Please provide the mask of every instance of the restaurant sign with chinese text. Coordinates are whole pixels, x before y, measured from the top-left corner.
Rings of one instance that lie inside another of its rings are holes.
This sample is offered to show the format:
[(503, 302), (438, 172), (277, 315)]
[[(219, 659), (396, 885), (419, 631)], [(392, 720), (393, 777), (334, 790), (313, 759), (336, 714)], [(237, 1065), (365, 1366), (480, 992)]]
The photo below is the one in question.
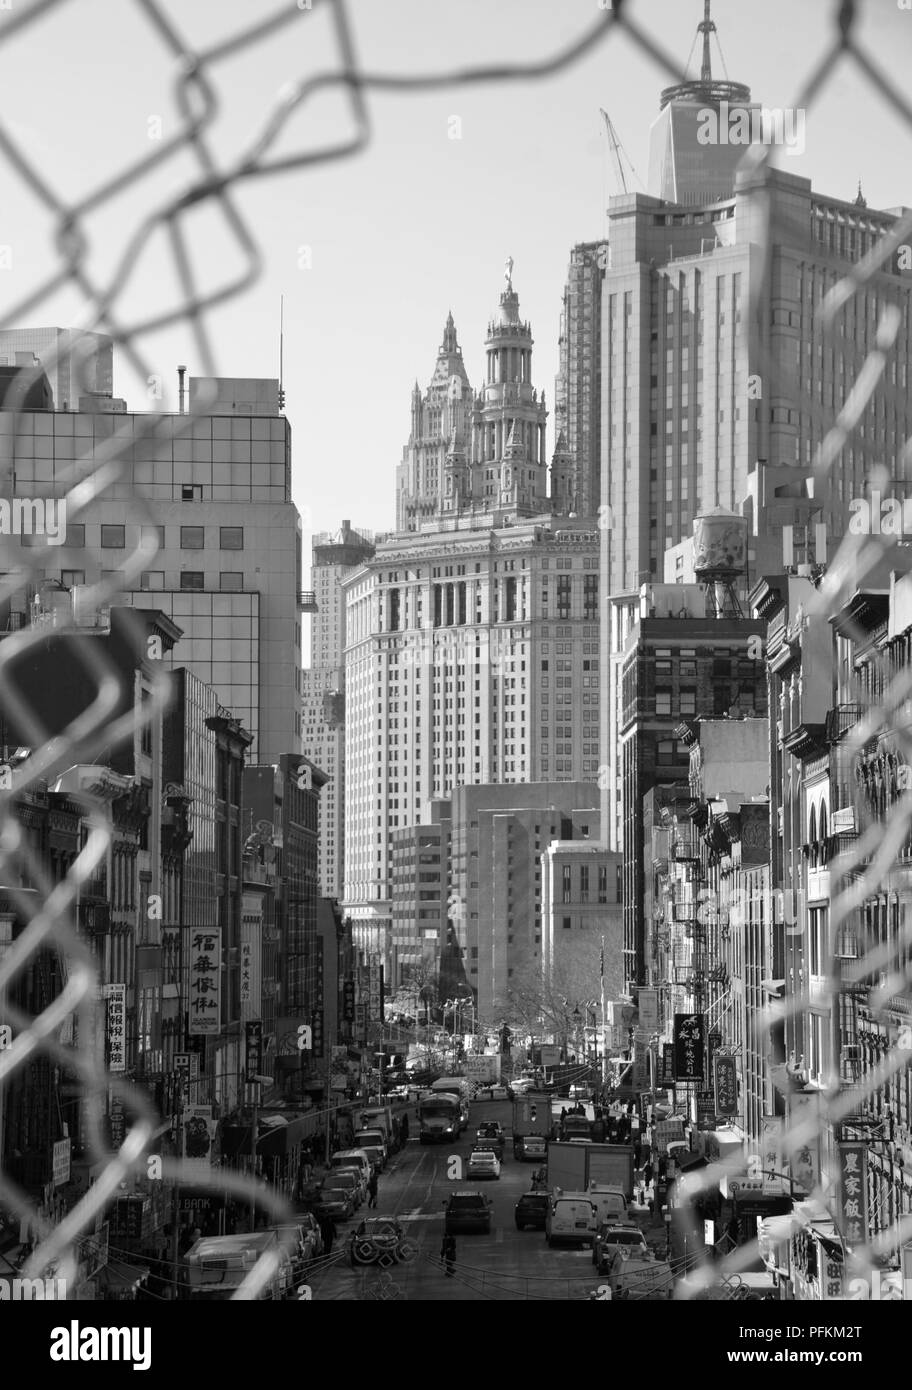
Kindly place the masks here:
[(207, 929), (192, 929), (190, 933), (189, 974), (189, 1032), (191, 1036), (214, 1035), (220, 1031), (220, 992), (221, 932), (219, 928)]

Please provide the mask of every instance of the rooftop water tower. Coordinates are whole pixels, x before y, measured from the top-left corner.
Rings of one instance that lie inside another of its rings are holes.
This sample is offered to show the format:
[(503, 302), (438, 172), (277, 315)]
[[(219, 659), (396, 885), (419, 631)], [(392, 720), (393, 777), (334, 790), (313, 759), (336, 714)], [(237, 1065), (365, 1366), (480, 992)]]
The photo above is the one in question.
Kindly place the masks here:
[(743, 616), (737, 593), (737, 581), (747, 573), (748, 524), (746, 518), (720, 507), (709, 513), (696, 518), (693, 525), (694, 571), (697, 581), (706, 588), (707, 596), (707, 612), (718, 618)]

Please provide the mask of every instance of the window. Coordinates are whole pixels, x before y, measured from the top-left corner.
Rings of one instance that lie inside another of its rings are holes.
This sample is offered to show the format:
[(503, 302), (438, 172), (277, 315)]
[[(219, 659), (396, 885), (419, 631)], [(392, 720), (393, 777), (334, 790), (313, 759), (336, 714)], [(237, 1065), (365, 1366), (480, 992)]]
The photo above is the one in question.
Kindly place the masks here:
[(221, 591), (232, 592), (243, 592), (243, 581), (244, 577), (243, 572), (220, 572), (220, 587)]
[(564, 865), (562, 869), (562, 902), (567, 903), (572, 901), (571, 868), (569, 865)]
[(656, 716), (667, 716), (671, 714), (671, 709), (672, 693), (671, 689), (659, 688), (657, 687), (655, 691), (655, 712)]
[(242, 550), (244, 547), (244, 532), (243, 527), (220, 527), (220, 549), (227, 550)]
[(204, 573), (196, 571), (183, 571), (180, 577), (180, 584), (181, 590), (200, 591), (204, 591)]
[(140, 529), (141, 542), (150, 548), (157, 546), (160, 549), (165, 547), (165, 527), (160, 525), (143, 524)]
[(65, 588), (71, 588), (76, 585), (85, 585), (85, 571), (81, 570), (70, 569), (61, 571), (61, 582)]
[(84, 523), (71, 523), (66, 525), (66, 545), (71, 548), (84, 548), (85, 544), (85, 527)]
[(203, 493), (202, 485), (192, 484), (184, 484), (181, 488), (181, 498), (185, 501), (202, 501)]
[(203, 549), (205, 545), (205, 528), (201, 526), (180, 526), (180, 548), (185, 549)]
[(141, 589), (146, 591), (159, 590), (163, 590), (165, 576), (163, 571), (145, 571), (141, 576)]
[(572, 919), (569, 917), (563, 917), (562, 922), (562, 926), (564, 930), (570, 930), (572, 925)]
[(101, 528), (101, 548), (125, 548), (125, 525), (103, 524)]

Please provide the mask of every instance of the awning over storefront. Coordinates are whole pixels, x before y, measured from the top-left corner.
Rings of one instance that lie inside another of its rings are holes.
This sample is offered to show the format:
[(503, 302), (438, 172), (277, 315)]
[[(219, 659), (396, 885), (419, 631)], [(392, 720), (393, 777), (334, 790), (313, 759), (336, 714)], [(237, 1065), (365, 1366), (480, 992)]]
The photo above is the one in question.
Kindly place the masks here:
[[(305, 1140), (312, 1137), (320, 1127), (317, 1112), (313, 1111), (304, 1114), (270, 1115), (260, 1116), (258, 1125), (257, 1154), (263, 1157), (280, 1157), (288, 1155)], [(251, 1123), (224, 1124), (221, 1131), (221, 1147), (223, 1157), (231, 1159), (250, 1154), (251, 1144)]]

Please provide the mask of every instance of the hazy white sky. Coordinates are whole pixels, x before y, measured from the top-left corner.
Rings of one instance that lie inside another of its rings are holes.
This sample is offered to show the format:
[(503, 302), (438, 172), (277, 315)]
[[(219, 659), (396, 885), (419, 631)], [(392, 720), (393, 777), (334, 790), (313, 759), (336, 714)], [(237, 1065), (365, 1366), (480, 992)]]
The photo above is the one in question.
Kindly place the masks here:
[[(668, 76), (617, 33), (569, 70), (551, 79), (413, 94), (367, 93), (373, 137), (365, 154), (245, 184), (236, 191), (237, 204), (263, 250), (265, 271), (256, 286), (209, 316), (217, 368), (224, 375), (277, 375), (279, 298), (284, 292), (287, 411), (294, 431), (295, 498), (314, 530), (337, 529), (342, 517), (379, 531), (393, 523), (395, 470), (409, 426), (409, 393), (415, 377), (426, 387), (448, 309), (452, 307), (471, 382), (481, 383), (485, 327), (502, 287), (504, 258), (515, 258), (514, 282), (535, 336), (534, 377), (552, 405), (561, 294), (570, 247), (604, 233), (606, 194), (616, 191), (598, 107), (606, 107), (635, 168), (645, 184), (649, 127)], [(30, 6), (18, 0), (0, 14), (0, 119), (62, 199), (76, 200), (154, 148), (155, 117), (166, 140), (180, 125), (173, 98), (174, 62), (138, 4), (127, 0), (69, 0), (4, 44), (2, 27)], [(352, 0), (349, 11), (357, 55), (367, 70), (386, 73), (439, 72), (465, 64), (538, 61), (584, 32), (600, 14), (597, 0)], [(912, 132), (849, 65), (842, 63), (808, 113), (806, 154), (783, 162), (828, 195), (852, 198), (860, 176), (870, 205), (912, 204)], [(835, 0), (715, 0), (713, 8), (728, 72), (768, 106), (792, 107), (804, 77), (832, 38)], [(212, 137), (218, 160), (226, 162), (256, 139), (281, 87), (339, 64), (331, 8), (317, 1), (274, 37), (252, 43), (211, 71), (220, 101)], [(11, 248), (11, 265), (0, 273), (0, 316), (57, 266), (52, 218), (3, 159), (2, 243)], [(191, 157), (180, 153), (87, 218), (90, 273), (109, 276), (141, 219), (196, 176)], [(177, 0), (162, 6), (192, 46), (204, 47), (275, 12), (268, 0)], [(912, 15), (892, 0), (865, 3), (859, 37), (907, 97), (912, 45)], [(200, 284), (212, 288), (239, 273), (243, 260), (216, 210), (198, 210), (185, 223)], [(294, 114), (274, 153), (318, 148), (353, 131), (347, 95), (325, 91)], [(180, 296), (161, 235), (136, 264), (117, 311), (124, 322), (155, 312)], [(635, 19), (683, 63), (702, 15), (702, 0), (635, 0), (628, 7)], [(152, 370), (163, 374), (175, 409), (177, 363), (204, 370), (186, 323), (147, 337), (142, 345)], [(78, 322), (85, 301), (66, 289), (17, 320), (16, 326)], [(144, 383), (124, 365), (115, 369), (115, 389), (133, 410), (147, 408)], [(461, 121), (461, 139), (450, 139), (454, 115)]]

